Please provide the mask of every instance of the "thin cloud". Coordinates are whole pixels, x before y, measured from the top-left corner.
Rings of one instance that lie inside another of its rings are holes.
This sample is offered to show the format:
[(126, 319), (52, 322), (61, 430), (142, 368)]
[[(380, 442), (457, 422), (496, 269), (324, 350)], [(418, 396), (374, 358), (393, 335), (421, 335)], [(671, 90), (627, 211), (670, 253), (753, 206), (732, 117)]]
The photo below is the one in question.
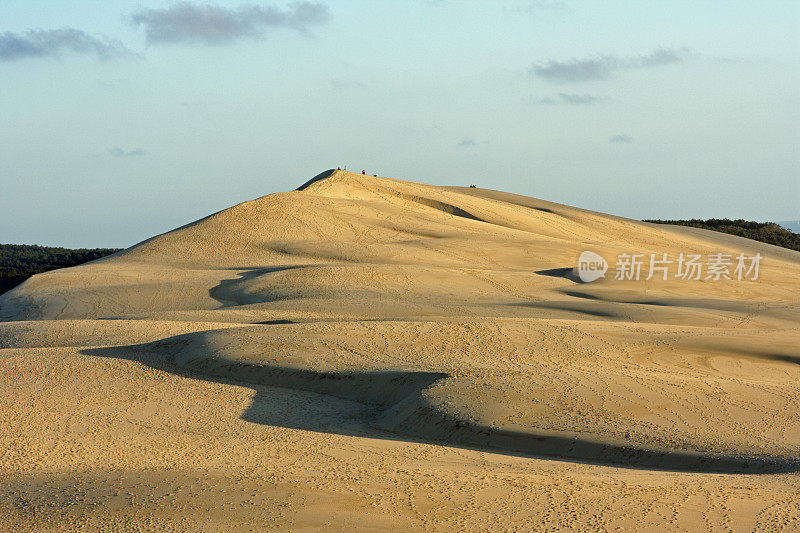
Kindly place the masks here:
[(144, 28), (147, 44), (196, 43), (214, 45), (230, 43), (245, 37), (256, 38), (265, 34), (271, 29), (282, 28), (305, 32), (312, 26), (322, 24), (331, 19), (330, 11), (324, 4), (309, 2), (298, 2), (290, 4), (286, 10), (271, 6), (243, 5), (235, 9), (211, 5), (201, 5), (184, 2), (165, 9), (143, 9), (134, 13), (131, 18), (133, 24)]
[(614, 143), (619, 143), (628, 144), (633, 142), (635, 140), (631, 136), (624, 134), (619, 134), (612, 136), (609, 140), (609, 142)]
[(464, 137), (458, 142), (456, 146), (458, 147), (465, 148), (473, 147), (477, 144), (475, 140), (469, 137)]
[(596, 104), (608, 100), (608, 98), (595, 96), (590, 94), (558, 93), (557, 98), (548, 96), (544, 97), (535, 97), (530, 100), (534, 104), (549, 105), (562, 104), (578, 106), (586, 106)]
[(118, 147), (107, 149), (110, 156), (119, 158), (132, 157), (140, 157), (146, 155), (146, 153), (142, 148), (138, 148), (131, 150), (125, 150)]
[(590, 105), (598, 103), (604, 99), (588, 94), (579, 94), (563, 93), (559, 93), (559, 97), (562, 102), (569, 105)]
[(614, 73), (619, 71), (651, 68), (664, 65), (683, 62), (686, 55), (686, 49), (672, 49), (663, 48), (655, 50), (649, 54), (641, 56), (625, 58), (613, 55), (606, 55), (591, 59), (560, 61), (549, 61), (543, 64), (534, 64), (529, 72), (534, 76), (546, 79), (553, 82), (583, 82), (609, 79)]
[(131, 55), (126, 47), (120, 42), (101, 35), (93, 36), (81, 30), (70, 28), (63, 28), (54, 30), (30, 30), (24, 33), (17, 33), (7, 32), (0, 34), (0, 61), (10, 61), (29, 58), (58, 57), (62, 52), (67, 51), (79, 54), (92, 55), (104, 60), (120, 56)]
[(534, 97), (530, 100), (533, 104), (548, 105), (553, 105), (559, 103), (557, 102), (559, 101), (554, 98), (550, 97)]

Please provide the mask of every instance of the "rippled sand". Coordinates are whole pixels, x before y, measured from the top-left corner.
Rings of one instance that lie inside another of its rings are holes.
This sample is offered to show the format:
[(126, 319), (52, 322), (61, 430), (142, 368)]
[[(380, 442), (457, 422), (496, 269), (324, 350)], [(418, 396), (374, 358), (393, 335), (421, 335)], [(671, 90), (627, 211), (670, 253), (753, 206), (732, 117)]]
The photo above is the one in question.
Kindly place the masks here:
[[(93, 263), (38, 275), (0, 298), (0, 409), (0, 529), (174, 528), (178, 530), (348, 528), (468, 530), (550, 528), (689, 530), (797, 530), (800, 521), (800, 253), (718, 233), (644, 223), (496, 191), (444, 187), (329, 170), (294, 192), (274, 194), (238, 205)], [(571, 269), (583, 250), (593, 250), (613, 263), (620, 253), (701, 254), (762, 255), (758, 280), (614, 280), (613, 272), (593, 283), (581, 284)]]

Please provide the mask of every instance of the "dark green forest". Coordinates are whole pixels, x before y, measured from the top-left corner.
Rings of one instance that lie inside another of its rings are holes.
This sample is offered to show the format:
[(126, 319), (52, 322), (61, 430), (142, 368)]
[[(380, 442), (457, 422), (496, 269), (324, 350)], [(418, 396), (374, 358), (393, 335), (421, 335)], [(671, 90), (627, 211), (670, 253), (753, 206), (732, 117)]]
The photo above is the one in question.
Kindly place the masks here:
[(20, 284), (32, 275), (51, 270), (78, 265), (119, 251), (119, 249), (106, 249), (102, 248), (90, 249), (72, 249), (31, 245), (0, 244), (0, 294), (9, 290)]
[(800, 234), (794, 233), (772, 222), (763, 223), (743, 220), (715, 219), (702, 220), (697, 219), (689, 220), (644, 220), (646, 222), (687, 226), (727, 233), (795, 250), (800, 251)]

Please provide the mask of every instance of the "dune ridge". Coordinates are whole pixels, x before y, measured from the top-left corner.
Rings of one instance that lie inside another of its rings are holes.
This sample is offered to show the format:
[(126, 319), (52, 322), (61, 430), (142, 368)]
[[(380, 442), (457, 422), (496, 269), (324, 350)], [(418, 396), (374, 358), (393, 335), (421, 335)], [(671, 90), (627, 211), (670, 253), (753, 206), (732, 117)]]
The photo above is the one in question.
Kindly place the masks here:
[[(383, 447), (401, 443), (411, 446), (518, 458), (519, 475), (550, 456), (563, 468), (607, 469), (596, 475), (630, 479), (632, 471), (691, 476), (724, 492), (747, 482), (771, 506), (767, 485), (789, 495), (798, 485), (800, 438), (800, 253), (709, 231), (650, 224), (497, 191), (451, 188), (329, 169), (290, 192), (273, 194), (237, 205), (89, 264), (38, 275), (0, 297), (0, 348), (4, 384), (13, 390), (0, 411), (35, 427), (37, 416), (25, 398), (41, 398), (44, 389), (67, 400), (71, 387), (46, 381), (57, 369), (29, 378), (22, 357), (35, 358), (44, 369), (64, 363), (108, 381), (121, 364), (141, 380), (192, 380), (210, 396), (243, 390), (253, 395), (230, 420), (209, 422), (208, 434), (223, 435), (217, 424), (250, 424), (235, 430), (256, 440), (260, 434), (311, 443), (324, 438), (333, 456), (360, 442), (372, 456), (388, 461)], [(615, 280), (612, 274), (590, 284), (579, 283), (572, 266), (585, 249), (611, 260), (621, 254), (762, 254), (758, 280)], [(76, 431), (47, 426), (42, 439), (29, 430), (18, 430), (12, 438), (33, 451), (0, 455), (0, 466), (18, 476), (42, 475), (75, 467), (66, 451), (42, 461), (47, 439), (72, 439), (81, 450), (83, 467), (105, 472), (110, 450), (91, 448)], [(281, 416), (274, 405), (299, 397), (318, 414)], [(128, 410), (120, 398), (100, 411), (116, 420)], [(189, 409), (215, 409), (202, 392)], [(152, 449), (154, 443), (123, 444), (108, 436), (124, 449)], [(166, 395), (160, 405), (182, 404), (188, 399)], [(134, 462), (115, 455), (117, 468), (135, 468)], [(703, 477), (721, 473), (732, 475), (730, 483)], [(243, 465), (244, 459), (234, 453), (224, 464)], [(800, 519), (791, 512), (779, 519), (786, 525)], [(448, 471), (447, 463), (433, 461), (428, 468)], [(164, 415), (153, 405), (149, 411), (156, 422)], [(400, 521), (415, 528), (425, 520)], [(750, 513), (742, 518), (748, 524), (759, 517)], [(121, 432), (136, 443), (136, 431)], [(181, 449), (197, 447), (187, 440)]]

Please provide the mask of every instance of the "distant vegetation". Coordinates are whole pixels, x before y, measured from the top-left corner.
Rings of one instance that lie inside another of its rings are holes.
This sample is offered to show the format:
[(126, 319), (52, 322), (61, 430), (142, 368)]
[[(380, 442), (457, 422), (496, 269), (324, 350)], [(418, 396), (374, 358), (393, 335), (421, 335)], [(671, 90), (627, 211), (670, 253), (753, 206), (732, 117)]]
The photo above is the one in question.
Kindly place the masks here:
[(647, 222), (687, 226), (711, 230), (735, 235), (795, 250), (800, 251), (800, 234), (794, 233), (772, 222), (763, 223), (743, 220), (715, 219), (702, 220), (697, 219), (689, 220), (644, 220)]
[(119, 251), (119, 249), (69, 249), (57, 247), (46, 247), (35, 245), (0, 244), (0, 294), (10, 290), (20, 284), (32, 275), (51, 270), (78, 265)]

